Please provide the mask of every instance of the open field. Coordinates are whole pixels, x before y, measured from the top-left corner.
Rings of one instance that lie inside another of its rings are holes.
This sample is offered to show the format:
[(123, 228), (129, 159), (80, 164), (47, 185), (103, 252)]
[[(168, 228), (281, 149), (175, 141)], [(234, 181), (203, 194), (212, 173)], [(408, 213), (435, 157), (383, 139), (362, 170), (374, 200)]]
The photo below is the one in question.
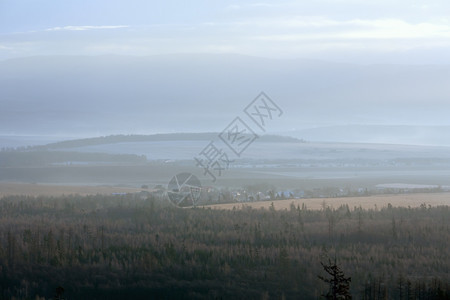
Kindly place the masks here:
[[(272, 166), (258, 167), (250, 166), (243, 168), (231, 168), (223, 172), (216, 184), (221, 187), (244, 187), (248, 185), (261, 184), (273, 185), (280, 189), (301, 189), (306, 190), (327, 187), (350, 188), (354, 189), (363, 188), (373, 189), (378, 185), (392, 184), (396, 183), (426, 185), (438, 185), (445, 186), (449, 185), (450, 167), (442, 166), (420, 167), (416, 166), (374, 167), (367, 166), (353, 167), (338, 166), (332, 167)], [(151, 186), (160, 185), (166, 185), (174, 175), (183, 172), (188, 172), (197, 176), (204, 186), (212, 185), (211, 177), (205, 176), (203, 170), (190, 161), (169, 162), (152, 162), (141, 165), (71, 165), (28, 167), (0, 167), (0, 182), (16, 182), (51, 185), (106, 186), (132, 186), (139, 187), (144, 184)]]
[(417, 207), (423, 204), (434, 206), (445, 205), (450, 205), (450, 193), (429, 193), (427, 194), (410, 194), (388, 195), (378, 195), (362, 197), (323, 198), (299, 199), (293, 199), (270, 201), (265, 201), (241, 203), (235, 203), (221, 204), (206, 206), (215, 209), (221, 209), (230, 210), (234, 208), (252, 207), (257, 209), (261, 208), (268, 209), (273, 204), (275, 209), (280, 210), (289, 209), (292, 202), (297, 208), (297, 204), (301, 207), (304, 202), (308, 209), (322, 209), (324, 201), (327, 207), (337, 208), (342, 205), (348, 204), (351, 209), (360, 206), (365, 209), (372, 209), (386, 207), (390, 204), (395, 207)]
[[(450, 205), (450, 193), (419, 193), (417, 194), (379, 195), (356, 197), (323, 198), (291, 199), (283, 200), (220, 204), (204, 206), (216, 209), (222, 209), (229, 210), (235, 208), (250, 207), (258, 209), (263, 208), (267, 209), (271, 206), (273, 201), (275, 209), (280, 210), (289, 209), (291, 204), (302, 206), (303, 202), (309, 209), (321, 209), (325, 200), (326, 205), (333, 208), (337, 208), (341, 205), (346, 204), (351, 208), (360, 206), (365, 209), (370, 209), (386, 207), (389, 203), (396, 207), (417, 207), (423, 204), (434, 206), (443, 205)], [(0, 185), (0, 198), (4, 196), (13, 195), (42, 196), (57, 196), (73, 194), (86, 195), (93, 195), (97, 194), (110, 195), (116, 193), (136, 193), (142, 189), (134, 187), (112, 186), (88, 186), (52, 185), (21, 183), (8, 183), (2, 182)]]
[(129, 187), (103, 186), (79, 186), (57, 185), (44, 185), (38, 184), (16, 183), (0, 183), (0, 199), (4, 196), (13, 195), (42, 196), (57, 196), (73, 194), (86, 195), (104, 194), (105, 195), (116, 193), (132, 193), (139, 192), (141, 189)]

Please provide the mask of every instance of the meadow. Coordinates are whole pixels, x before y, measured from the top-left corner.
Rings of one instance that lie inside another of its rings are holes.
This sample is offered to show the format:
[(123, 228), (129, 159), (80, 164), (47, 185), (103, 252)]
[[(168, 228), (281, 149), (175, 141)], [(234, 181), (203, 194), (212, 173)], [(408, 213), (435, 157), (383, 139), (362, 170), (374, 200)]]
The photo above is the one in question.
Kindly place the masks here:
[(223, 209), (227, 210), (234, 209), (244, 209), (248, 208), (257, 209), (268, 209), (272, 207), (277, 210), (288, 210), (292, 205), (301, 207), (305, 205), (308, 209), (315, 210), (320, 210), (327, 207), (336, 209), (343, 205), (347, 205), (352, 208), (359, 208), (376, 210), (389, 207), (389, 205), (397, 207), (409, 207), (416, 208), (424, 205), (433, 207), (445, 205), (450, 205), (450, 193), (420, 193), (416, 194), (377, 195), (358, 197), (315, 198), (303, 199), (290, 199), (271, 201), (245, 202), (240, 204), (234, 203), (229, 203), (212, 205), (206, 206), (215, 209)]

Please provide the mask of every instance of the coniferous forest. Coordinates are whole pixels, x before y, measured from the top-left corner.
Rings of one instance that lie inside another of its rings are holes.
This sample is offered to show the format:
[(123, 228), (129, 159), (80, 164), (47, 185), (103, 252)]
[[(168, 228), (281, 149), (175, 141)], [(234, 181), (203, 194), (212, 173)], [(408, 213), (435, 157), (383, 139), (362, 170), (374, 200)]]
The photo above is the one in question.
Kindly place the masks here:
[[(0, 202), (0, 299), (205, 299), (333, 299), (328, 270), (339, 270), (339, 276), (349, 283), (348, 296), (339, 299), (401, 299), (450, 299), (450, 212), (448, 206), (408, 208), (394, 207), (367, 210), (356, 207), (342, 206), (334, 210), (324, 204), (323, 210), (308, 210), (307, 201), (301, 206), (292, 205), (288, 210), (264, 209), (253, 209), (237, 204), (234, 210), (219, 210), (207, 208), (176, 208), (163, 201), (151, 198), (139, 198), (133, 195), (101, 196), (82, 196), (73, 195), (54, 198), (15, 196), (3, 197)], [(329, 267), (328, 262), (336, 263), (335, 267)]]

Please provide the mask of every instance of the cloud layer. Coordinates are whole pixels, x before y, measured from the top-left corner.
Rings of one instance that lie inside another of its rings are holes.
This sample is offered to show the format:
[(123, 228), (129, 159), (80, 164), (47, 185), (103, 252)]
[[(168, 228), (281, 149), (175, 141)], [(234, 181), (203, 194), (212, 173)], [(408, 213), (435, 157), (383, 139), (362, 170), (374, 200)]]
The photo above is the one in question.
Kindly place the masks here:
[(92, 26), (87, 25), (83, 26), (72, 26), (54, 27), (46, 29), (46, 31), (79, 31), (108, 29), (113, 29), (126, 28), (130, 26), (122, 25), (116, 25), (96, 26)]
[[(244, 1), (236, 2), (222, 1), (203, 3), (194, 0), (190, 7), (177, 0), (152, 5), (140, 0), (136, 0), (134, 5), (123, 3), (107, 6), (106, 0), (88, 4), (69, 1), (65, 5), (53, 6), (46, 0), (42, 6), (19, 11), (13, 2), (7, 2), (0, 17), (0, 60), (19, 56), (63, 54), (90, 55), (109, 54), (132, 55), (146, 55), (176, 53), (235, 53), (275, 58), (302, 58), (369, 63), (450, 63), (450, 27), (450, 19), (445, 13), (450, 7), (446, 1), (398, 1), (394, 3), (382, 0), (376, 1), (343, 0), (335, 1), (321, 0), (312, 2), (286, 1)], [(22, 14), (22, 22), (20, 23), (5, 12), (15, 12)], [(44, 14), (39, 19), (35, 16), (39, 13)], [(78, 14), (83, 8), (84, 14)], [(47, 23), (42, 23), (46, 16)], [(47, 1), (48, 7), (44, 9)]]

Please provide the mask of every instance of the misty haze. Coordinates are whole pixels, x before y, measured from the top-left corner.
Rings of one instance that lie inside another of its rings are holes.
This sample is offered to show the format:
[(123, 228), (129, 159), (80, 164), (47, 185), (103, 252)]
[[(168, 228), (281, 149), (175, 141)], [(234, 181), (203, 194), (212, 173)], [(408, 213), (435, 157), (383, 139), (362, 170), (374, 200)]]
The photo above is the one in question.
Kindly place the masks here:
[(321, 1), (314, 3), (263, 1), (165, 2), (51, 1), (28, 2), (7, 0), (0, 3), (0, 271), (0, 299), (450, 299), (449, 255), (450, 241), (450, 20), (445, 13), (450, 7), (445, 1), (420, 2)]

